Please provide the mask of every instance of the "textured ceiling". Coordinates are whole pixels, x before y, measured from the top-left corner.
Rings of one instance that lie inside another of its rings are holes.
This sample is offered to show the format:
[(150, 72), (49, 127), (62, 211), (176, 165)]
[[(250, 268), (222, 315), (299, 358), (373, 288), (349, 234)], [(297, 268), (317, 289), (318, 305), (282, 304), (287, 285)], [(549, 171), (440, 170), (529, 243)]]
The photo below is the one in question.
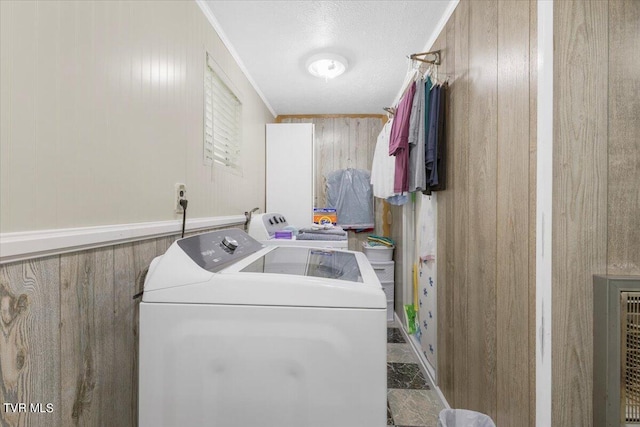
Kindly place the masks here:
[[(455, 0), (435, 1), (346, 1), (203, 1), (204, 5), (209, 8), (222, 34), (271, 108), (277, 115), (298, 114), (383, 114), (382, 108), (391, 105), (400, 90), (409, 65), (407, 55), (422, 51), (435, 34), (444, 16), (456, 2)], [(349, 67), (344, 75), (328, 81), (311, 76), (305, 69), (305, 62), (312, 55), (326, 51), (341, 55), (348, 59)]]

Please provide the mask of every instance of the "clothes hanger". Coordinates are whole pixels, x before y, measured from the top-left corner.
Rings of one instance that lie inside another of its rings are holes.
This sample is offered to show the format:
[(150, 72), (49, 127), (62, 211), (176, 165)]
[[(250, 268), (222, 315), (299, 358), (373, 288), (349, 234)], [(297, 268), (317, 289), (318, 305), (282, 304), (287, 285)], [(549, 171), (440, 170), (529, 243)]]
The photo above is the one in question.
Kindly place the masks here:
[(387, 112), (387, 115), (389, 119), (393, 118), (396, 112), (396, 108), (392, 107), (384, 107), (383, 110)]
[[(440, 57), (441, 51), (436, 49), (436, 51), (432, 51), (420, 53), (416, 53), (409, 56), (413, 60), (431, 64), (439, 65), (441, 62), (441, 55)], [(433, 59), (426, 59), (427, 55), (433, 57)]]

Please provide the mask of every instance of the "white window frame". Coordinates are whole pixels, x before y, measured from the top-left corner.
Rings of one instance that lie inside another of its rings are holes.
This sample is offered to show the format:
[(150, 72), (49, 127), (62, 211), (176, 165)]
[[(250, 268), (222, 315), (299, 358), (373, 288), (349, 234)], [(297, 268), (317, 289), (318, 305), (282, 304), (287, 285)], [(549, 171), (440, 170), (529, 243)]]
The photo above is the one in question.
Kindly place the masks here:
[[(242, 99), (239, 92), (228, 77), (214, 60), (209, 53), (205, 51), (204, 84), (204, 109), (203, 132), (203, 164), (220, 168), (237, 175), (242, 176), (243, 171), (242, 162)], [(230, 132), (230, 139), (222, 136)]]

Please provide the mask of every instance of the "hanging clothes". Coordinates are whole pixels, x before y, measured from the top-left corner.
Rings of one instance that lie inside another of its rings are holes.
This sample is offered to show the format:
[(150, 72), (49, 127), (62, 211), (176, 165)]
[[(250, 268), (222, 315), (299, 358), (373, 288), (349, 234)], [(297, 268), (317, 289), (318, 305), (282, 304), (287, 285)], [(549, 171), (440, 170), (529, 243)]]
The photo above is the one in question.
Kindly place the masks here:
[(395, 157), (389, 155), (390, 136), (393, 120), (389, 120), (385, 125), (378, 136), (373, 158), (371, 174), (371, 182), (374, 196), (380, 198), (386, 199), (388, 203), (395, 205), (404, 205), (408, 200), (407, 194), (399, 194), (394, 192), (395, 166)]
[(429, 118), (430, 118), (431, 104), (431, 99), (432, 89), (434, 85), (432, 82), (430, 75), (425, 82), (425, 98), (424, 119), (425, 133), (424, 137), (425, 141), (424, 151), (425, 151), (424, 157), (425, 179), (425, 186), (422, 190), (426, 190), (427, 186), (426, 163), (426, 152), (428, 145), (427, 141), (429, 132), (430, 123)]
[(343, 170), (339, 170), (331, 172), (325, 175), (326, 180), (327, 200), (328, 207), (335, 208), (337, 212), (337, 224), (344, 229), (366, 229), (374, 227), (373, 199), (372, 195), (371, 178), (369, 170), (349, 169)]
[(398, 194), (387, 198), (387, 202), (392, 205), (399, 206), (401, 206), (407, 203), (409, 199), (408, 194), (404, 193), (405, 194)]
[(415, 84), (411, 84), (407, 92), (400, 101), (395, 116), (391, 130), (389, 154), (396, 157), (395, 162), (394, 192), (401, 193), (408, 191), (408, 141), (410, 121), (411, 109), (416, 88)]
[(391, 129), (393, 120), (389, 120), (383, 127), (378, 136), (373, 158), (371, 172), (371, 182), (374, 196), (380, 198), (386, 199), (395, 195), (394, 190), (395, 157), (389, 155), (389, 146)]
[(441, 191), (446, 189), (446, 141), (446, 135), (445, 131), (446, 121), (447, 98), (448, 88), (448, 83), (443, 83), (440, 88), (440, 94), (439, 105), (440, 111), (438, 127), (439, 127), (436, 160), (437, 164), (436, 168), (437, 174), (437, 181), (432, 179), (432, 191)]
[(425, 162), (428, 188), (430, 189), (433, 181), (433, 173), (436, 169), (436, 159), (438, 131), (439, 107), (438, 109), (439, 104), (440, 86), (436, 85), (431, 89), (430, 106), (429, 127), (426, 144)]
[(444, 128), (445, 124), (446, 103), (445, 103), (447, 84), (440, 85), (436, 85), (431, 89), (427, 141), (426, 139), (425, 161), (427, 188), (422, 192), (429, 195), (433, 191), (440, 191), (445, 189), (446, 165), (446, 145)]
[(416, 89), (414, 97), (410, 119), (410, 123), (408, 143), (409, 149), (408, 186), (408, 191), (413, 192), (426, 188), (426, 175), (424, 165), (425, 161), (424, 157), (425, 153), (425, 127), (424, 114), (425, 92), (425, 81), (421, 79), (415, 82)]

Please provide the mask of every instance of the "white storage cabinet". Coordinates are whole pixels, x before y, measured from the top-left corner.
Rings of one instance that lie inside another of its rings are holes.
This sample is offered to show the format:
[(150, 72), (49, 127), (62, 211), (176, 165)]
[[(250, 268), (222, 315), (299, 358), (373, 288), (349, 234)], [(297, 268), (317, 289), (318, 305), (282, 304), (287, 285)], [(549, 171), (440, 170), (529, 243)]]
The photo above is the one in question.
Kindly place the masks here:
[(289, 224), (298, 227), (306, 227), (313, 223), (314, 193), (314, 177), (315, 173), (314, 160), (314, 125), (307, 123), (297, 124), (266, 124), (266, 212), (279, 212), (285, 216)]
[(394, 261), (373, 261), (369, 258), (370, 263), (381, 283), (387, 299), (387, 321), (394, 321), (394, 271), (395, 265)]

